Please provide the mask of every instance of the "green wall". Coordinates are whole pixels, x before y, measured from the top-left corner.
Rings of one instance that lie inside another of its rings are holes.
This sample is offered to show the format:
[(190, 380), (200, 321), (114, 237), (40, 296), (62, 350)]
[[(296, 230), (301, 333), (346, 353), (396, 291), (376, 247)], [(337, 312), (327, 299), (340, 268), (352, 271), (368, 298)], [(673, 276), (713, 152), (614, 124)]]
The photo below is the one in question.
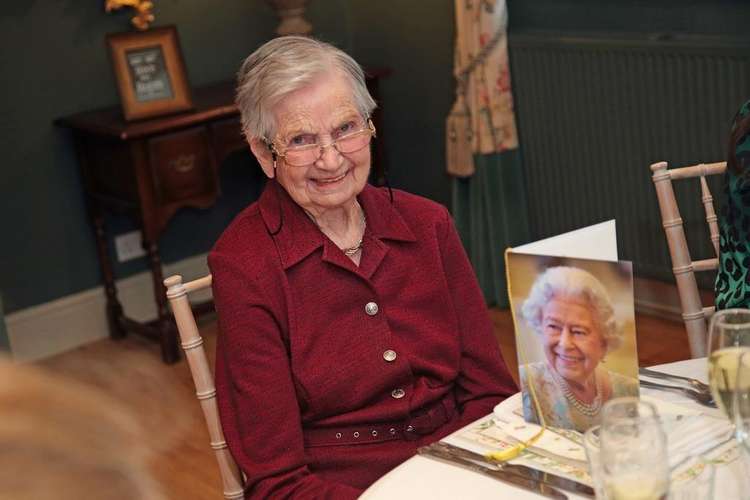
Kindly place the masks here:
[[(0, 247), (0, 289), (9, 312), (97, 286), (99, 278), (92, 234), (86, 218), (80, 179), (69, 132), (52, 126), (53, 118), (75, 112), (118, 104), (118, 98), (104, 43), (105, 33), (127, 30), (130, 15), (125, 11), (105, 15), (102, 1), (44, 1), (5, 3), (0, 16), (0, 34), (2, 45), (0, 90), (3, 122), (2, 145), (4, 156), (0, 174), (0, 190), (3, 243)], [(209, 8), (207, 2), (157, 0), (157, 24), (177, 24), (191, 83), (197, 85), (229, 78), (243, 55), (271, 34), (273, 14), (261, 1), (223, 1), (221, 10)], [(173, 258), (180, 234), (168, 234), (164, 252)], [(123, 231), (131, 227), (128, 221), (112, 219), (112, 226)], [(127, 274), (145, 267), (143, 262), (124, 268)]]
[[(1, 140), (3, 156), (0, 172), (0, 224), (3, 228), (0, 249), (0, 289), (7, 313), (94, 287), (100, 282), (93, 237), (87, 221), (77, 165), (69, 132), (52, 126), (54, 118), (89, 109), (117, 105), (118, 99), (104, 43), (105, 33), (129, 30), (129, 12), (103, 13), (104, 0), (31, 0), (4, 4), (0, 16), (0, 111), (3, 117)], [(450, 182), (443, 172), (443, 119), (452, 101), (453, 2), (449, 0), (312, 0), (307, 14), (318, 36), (349, 51), (365, 65), (392, 67), (393, 75), (381, 86), (385, 109), (385, 144), (391, 168), (390, 184), (448, 203)], [(242, 59), (271, 35), (278, 19), (263, 0), (155, 0), (157, 25), (176, 24), (192, 87), (232, 78)], [(222, 169), (223, 196), (216, 206), (206, 211), (184, 210), (174, 219), (161, 240), (163, 261), (170, 262), (206, 251), (238, 210), (257, 197), (263, 180), (256, 165), (244, 155), (233, 156)], [(147, 269), (141, 260), (115, 266), (119, 278)], [(118, 234), (134, 228), (128, 218), (110, 216), (107, 224)]]
[[(31, 0), (23, 2), (5, 2), (0, 13), (0, 112), (3, 118), (1, 140), (3, 159), (0, 168), (0, 224), (3, 228), (0, 249), (0, 289), (7, 313), (91, 288), (100, 283), (92, 236), (86, 217), (79, 176), (69, 133), (51, 125), (54, 117), (119, 103), (104, 43), (105, 33), (128, 30), (127, 12), (104, 14), (101, 0)], [(385, 141), (391, 184), (448, 204), (451, 183), (444, 173), (443, 122), (453, 99), (452, 48), (454, 34), (453, 0), (311, 0), (307, 15), (318, 36), (349, 51), (364, 65), (392, 67), (393, 75), (382, 84), (382, 97), (385, 104)], [(743, 0), (508, 0), (511, 34), (514, 30), (683, 32), (706, 33), (744, 33), (750, 17), (750, 3)], [(157, 24), (176, 24), (192, 86), (231, 79), (243, 57), (270, 37), (278, 20), (263, 0), (156, 0)], [(243, 155), (231, 157), (221, 171), (224, 195), (215, 207), (207, 211), (183, 210), (171, 223), (161, 241), (163, 261), (170, 262), (206, 251), (235, 213), (257, 196), (263, 180), (255, 164)], [(146, 269), (144, 261), (136, 261), (116, 266), (119, 277)], [(107, 221), (117, 234), (133, 228), (127, 218), (111, 216)]]

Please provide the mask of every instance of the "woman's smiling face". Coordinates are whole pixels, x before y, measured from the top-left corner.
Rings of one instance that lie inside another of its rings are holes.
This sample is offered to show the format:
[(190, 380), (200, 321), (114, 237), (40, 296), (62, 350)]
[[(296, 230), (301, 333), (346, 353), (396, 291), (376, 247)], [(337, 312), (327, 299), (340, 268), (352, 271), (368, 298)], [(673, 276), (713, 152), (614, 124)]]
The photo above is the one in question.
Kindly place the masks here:
[[(343, 129), (363, 124), (363, 118), (355, 104), (350, 83), (338, 71), (332, 71), (317, 78), (309, 85), (286, 96), (275, 109), (277, 128), (274, 140), (283, 148), (296, 145), (300, 138), (316, 137), (324, 144), (330, 144), (333, 136)], [(290, 166), (280, 157), (276, 172), (267, 172), (273, 174), (297, 204), (314, 214), (330, 209), (344, 206), (354, 201), (365, 185), (369, 176), (371, 156), (369, 145), (353, 153), (341, 154), (332, 146), (325, 147), (319, 159), (307, 166)]]
[(545, 355), (550, 366), (554, 370), (567, 381), (574, 384), (584, 384), (592, 375), (595, 369), (606, 353), (606, 342), (602, 334), (601, 329), (590, 304), (581, 297), (569, 295), (556, 295), (542, 308), (542, 321), (541, 326), (543, 337)]

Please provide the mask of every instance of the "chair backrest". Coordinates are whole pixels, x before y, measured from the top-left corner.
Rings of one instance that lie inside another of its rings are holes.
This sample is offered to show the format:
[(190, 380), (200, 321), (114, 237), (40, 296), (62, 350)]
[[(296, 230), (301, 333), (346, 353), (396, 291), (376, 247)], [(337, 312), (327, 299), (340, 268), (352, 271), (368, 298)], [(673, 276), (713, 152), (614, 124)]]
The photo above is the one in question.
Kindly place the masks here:
[[(717, 271), (719, 263), (719, 230), (712, 196), (705, 177), (724, 173), (726, 169), (726, 162), (721, 162), (669, 169), (667, 161), (651, 164), (652, 177), (655, 187), (671, 259), (681, 305), (682, 315), (687, 331), (691, 354), (693, 358), (706, 356), (707, 348), (707, 321), (714, 312), (714, 306), (703, 307), (694, 271)], [(672, 186), (672, 180), (696, 178), (700, 179), (703, 206), (715, 257), (702, 260), (693, 261), (687, 243), (683, 223)]]
[(216, 400), (216, 392), (213, 378), (203, 344), (188, 297), (188, 293), (210, 288), (213, 279), (210, 275), (183, 284), (181, 275), (173, 275), (163, 281), (167, 289), (166, 294), (173, 311), (183, 348), (196, 389), (196, 395), (202, 408), (210, 436), (210, 444), (214, 451), (218, 462), (223, 484), (223, 494), (226, 499), (240, 500), (244, 498), (243, 487), (243, 477), (227, 446), (221, 426)]

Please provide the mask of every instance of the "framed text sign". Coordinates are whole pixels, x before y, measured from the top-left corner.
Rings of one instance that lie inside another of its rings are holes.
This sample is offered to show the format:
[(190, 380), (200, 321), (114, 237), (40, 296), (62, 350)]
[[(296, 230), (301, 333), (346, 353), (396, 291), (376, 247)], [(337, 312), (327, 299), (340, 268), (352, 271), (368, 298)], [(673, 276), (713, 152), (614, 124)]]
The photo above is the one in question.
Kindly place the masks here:
[(193, 107), (190, 89), (175, 26), (166, 26), (142, 32), (119, 33), (106, 36), (124, 116), (126, 120), (134, 120), (189, 110)]

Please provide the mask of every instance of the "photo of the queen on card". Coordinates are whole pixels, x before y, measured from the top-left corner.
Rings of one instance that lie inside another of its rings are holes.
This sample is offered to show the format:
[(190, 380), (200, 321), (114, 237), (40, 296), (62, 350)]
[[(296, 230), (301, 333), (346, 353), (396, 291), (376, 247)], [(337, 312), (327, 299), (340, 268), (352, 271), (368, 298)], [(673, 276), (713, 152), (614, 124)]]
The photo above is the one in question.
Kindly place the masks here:
[(582, 259), (551, 259), (534, 256), (512, 253), (509, 260), (512, 294), (522, 289), (522, 297), (512, 297), (517, 323), (516, 330), (524, 415), (527, 421), (541, 423), (537, 409), (541, 411), (545, 425), (582, 431), (597, 423), (603, 403), (614, 397), (638, 395), (637, 367), (632, 286), (632, 268), (630, 263), (594, 261)]

